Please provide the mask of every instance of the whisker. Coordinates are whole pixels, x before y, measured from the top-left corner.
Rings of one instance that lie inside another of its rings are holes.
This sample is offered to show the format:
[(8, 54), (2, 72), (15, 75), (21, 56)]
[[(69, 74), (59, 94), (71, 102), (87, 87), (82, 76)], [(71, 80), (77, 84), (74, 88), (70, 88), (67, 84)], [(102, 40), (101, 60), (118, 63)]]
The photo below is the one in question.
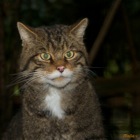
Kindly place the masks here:
[(24, 89), (30, 85), (31, 85), (31, 83), (35, 81), (35, 80), (39, 78), (41, 78), (45, 77), (40, 74), (36, 75), (35, 76), (35, 77), (30, 78), (25, 84), (21, 86), (21, 89)]
[(97, 77), (97, 74), (91, 70), (90, 69), (86, 69), (88, 75), (89, 75), (93, 77)]
[(23, 71), (25, 72), (20, 72), (16, 74), (13, 74), (17, 76), (16, 77), (13, 81), (12, 79), (11, 85), (10, 83), (7, 87), (8, 88), (17, 84), (20, 84), (25, 82), (29, 79), (34, 75), (36, 75), (40, 72), (33, 71), (35, 72), (31, 72)]
[(95, 73), (87, 67), (85, 66), (86, 67), (78, 68), (77, 67), (76, 74), (79, 73), (80, 73), (81, 76), (85, 76), (85, 75), (89, 78), (93, 78), (97, 77), (96, 73)]
[(100, 69), (101, 68), (102, 69), (106, 67), (100, 67), (88, 66), (83, 66), (83, 67), (91, 69)]

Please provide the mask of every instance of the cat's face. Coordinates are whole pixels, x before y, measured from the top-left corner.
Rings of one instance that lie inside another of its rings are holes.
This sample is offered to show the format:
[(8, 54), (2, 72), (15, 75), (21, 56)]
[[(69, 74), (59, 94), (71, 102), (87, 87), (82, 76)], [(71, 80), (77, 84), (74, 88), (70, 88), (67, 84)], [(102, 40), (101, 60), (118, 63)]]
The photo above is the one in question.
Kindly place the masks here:
[(23, 23), (18, 23), (18, 27), (19, 31), (22, 41), (23, 47), (21, 55), (20, 64), (20, 69), (25, 77), (29, 78), (28, 82), (36, 81), (40, 83), (53, 86), (59, 88), (65, 87), (71, 83), (76, 83), (85, 78), (86, 76), (84, 67), (87, 65), (87, 54), (84, 45), (83, 41), (83, 37), (87, 24), (87, 19), (83, 19), (83, 20), (76, 24), (71, 26), (58, 25), (51, 27), (44, 27), (34, 28), (28, 27), (22, 24)]

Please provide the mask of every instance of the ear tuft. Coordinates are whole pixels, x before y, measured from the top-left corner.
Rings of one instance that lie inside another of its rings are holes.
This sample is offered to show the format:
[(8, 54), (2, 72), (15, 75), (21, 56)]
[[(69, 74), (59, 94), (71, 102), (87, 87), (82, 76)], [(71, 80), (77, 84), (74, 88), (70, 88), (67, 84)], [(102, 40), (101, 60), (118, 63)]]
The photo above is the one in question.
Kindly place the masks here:
[(84, 34), (85, 34), (85, 30), (88, 24), (88, 20), (89, 19), (85, 18), (83, 19), (79, 22), (73, 26), (72, 25), (72, 29), (70, 31), (71, 34), (73, 34), (78, 38), (83, 38)]
[(36, 34), (31, 27), (28, 26), (23, 24), (24, 23), (18, 22), (17, 21), (17, 26), (20, 36), (22, 40), (23, 41), (25, 41), (29, 42), (31, 38), (38, 36)]

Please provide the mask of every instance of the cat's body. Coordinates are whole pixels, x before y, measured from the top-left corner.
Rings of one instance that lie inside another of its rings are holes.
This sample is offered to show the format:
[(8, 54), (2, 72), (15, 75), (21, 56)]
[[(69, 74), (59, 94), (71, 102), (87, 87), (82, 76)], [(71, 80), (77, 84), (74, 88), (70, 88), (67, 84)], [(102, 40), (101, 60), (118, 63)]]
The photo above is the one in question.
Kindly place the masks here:
[(77, 24), (72, 26), (65, 26), (61, 25), (50, 28), (43, 27), (34, 29), (26, 26), (18, 22), (18, 27), (23, 43), (23, 49), (21, 54), (20, 65), (20, 69), (22, 76), (20, 77), (23, 81), (25, 80), (23, 89), (22, 100), (22, 110), (13, 120), (8, 130), (5, 134), (3, 140), (72, 140), (105, 140), (104, 132), (102, 122), (100, 107), (96, 94), (88, 78), (87, 73), (87, 54), (84, 46), (83, 39), (84, 32), (87, 25), (87, 19), (84, 19)]

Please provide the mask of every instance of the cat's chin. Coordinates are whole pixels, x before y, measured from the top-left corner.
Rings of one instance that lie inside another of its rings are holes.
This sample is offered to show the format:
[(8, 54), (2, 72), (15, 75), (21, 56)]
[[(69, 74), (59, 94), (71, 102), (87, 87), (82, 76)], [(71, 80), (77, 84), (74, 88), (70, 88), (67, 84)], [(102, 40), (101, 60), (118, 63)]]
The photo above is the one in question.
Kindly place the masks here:
[(69, 84), (71, 80), (71, 78), (63, 77), (59, 77), (52, 80), (48, 79), (47, 78), (47, 83), (57, 88), (62, 88)]

